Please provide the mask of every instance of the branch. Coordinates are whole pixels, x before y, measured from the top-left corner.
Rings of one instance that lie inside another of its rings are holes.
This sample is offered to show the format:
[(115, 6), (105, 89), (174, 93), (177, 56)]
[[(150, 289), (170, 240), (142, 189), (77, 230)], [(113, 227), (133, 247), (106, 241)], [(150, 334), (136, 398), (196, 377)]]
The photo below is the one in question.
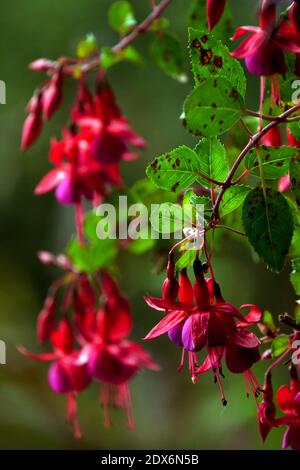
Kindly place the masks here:
[[(163, 13), (166, 8), (168, 7), (172, 0), (162, 0), (159, 4), (154, 6), (151, 12), (144, 21), (137, 25), (129, 34), (125, 36), (114, 46), (110, 49), (113, 53), (117, 53), (121, 51), (131, 44), (139, 35), (148, 31), (152, 25), (154, 21), (160, 17)], [(76, 69), (80, 68), (81, 72), (86, 73), (99, 66), (101, 54), (100, 54), (86, 62), (79, 62), (75, 59), (71, 59), (72, 65), (66, 65), (63, 70), (66, 75), (71, 75)], [(60, 62), (53, 62), (53, 68), (55, 69), (60, 66)]]
[(233, 165), (228, 175), (223, 184), (215, 202), (213, 210), (213, 217), (218, 220), (219, 217), (219, 207), (226, 189), (231, 186), (235, 173), (242, 161), (249, 151), (255, 147), (259, 143), (260, 139), (272, 129), (281, 123), (286, 122), (286, 119), (292, 114), (300, 110), (300, 103), (297, 104), (280, 115), (275, 118), (277, 119), (271, 122), (260, 131), (255, 134), (250, 138), (248, 143), (239, 155)]
[(262, 116), (260, 113), (247, 109), (246, 108), (243, 112), (249, 116), (253, 116), (271, 122), (276, 121), (280, 123), (285, 122), (297, 122), (300, 120), (300, 116), (296, 116), (293, 118), (287, 118), (284, 120), (281, 119), (281, 116), (275, 116), (262, 114)]

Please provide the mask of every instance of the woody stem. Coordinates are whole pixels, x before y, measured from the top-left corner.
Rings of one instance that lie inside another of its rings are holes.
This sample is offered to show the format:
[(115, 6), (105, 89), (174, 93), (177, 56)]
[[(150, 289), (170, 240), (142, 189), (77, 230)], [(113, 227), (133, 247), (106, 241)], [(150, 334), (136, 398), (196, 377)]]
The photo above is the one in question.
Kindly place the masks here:
[(219, 214), (219, 207), (225, 192), (227, 188), (228, 188), (232, 185), (232, 181), (237, 170), (239, 166), (243, 160), (250, 150), (257, 146), (261, 138), (266, 134), (272, 129), (281, 123), (286, 121), (287, 118), (294, 113), (300, 110), (300, 102), (280, 115), (276, 117), (276, 120), (274, 120), (267, 125), (249, 139), (248, 143), (241, 152), (235, 161), (232, 167), (229, 172), (227, 177), (223, 183), (216, 199), (213, 209), (213, 217), (218, 220)]
[[(138, 24), (130, 33), (125, 36), (114, 46), (110, 49), (114, 53), (120, 52), (132, 43), (139, 35), (148, 31), (156, 19), (160, 18), (166, 8), (168, 7), (172, 0), (162, 0), (157, 6), (153, 1), (153, 8), (149, 15), (147, 16), (145, 20)], [(83, 63), (75, 61), (75, 63), (71, 65), (66, 65), (64, 68), (64, 74), (71, 75), (79, 66), (81, 72), (85, 73), (97, 68), (100, 66), (100, 59), (99, 54), (88, 61)], [(54, 62), (53, 64), (53, 68), (57, 68), (58, 64)]]

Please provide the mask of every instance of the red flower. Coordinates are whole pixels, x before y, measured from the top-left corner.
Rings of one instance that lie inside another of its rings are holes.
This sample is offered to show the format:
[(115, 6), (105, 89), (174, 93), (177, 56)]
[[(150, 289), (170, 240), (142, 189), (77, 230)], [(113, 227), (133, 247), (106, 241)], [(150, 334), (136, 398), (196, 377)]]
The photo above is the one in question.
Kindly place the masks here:
[(279, 407), (285, 415), (281, 425), (287, 425), (288, 427), (284, 435), (282, 446), (284, 448), (290, 447), (295, 450), (300, 450), (300, 382), (297, 375), (296, 369), (292, 366), (291, 371), (290, 389), (286, 385), (282, 385), (277, 391), (276, 400)]
[[(194, 263), (195, 283), (192, 291), (191, 285), (185, 270), (180, 274), (179, 289), (179, 302), (151, 297), (144, 298), (148, 305), (157, 310), (165, 311), (166, 315), (148, 334), (145, 339), (153, 339), (167, 332), (170, 340), (183, 348), (183, 354), (180, 368), (182, 367), (185, 353), (187, 350), (189, 358), (189, 367), (194, 383), (197, 376), (207, 370), (212, 369), (220, 386), (223, 403), (226, 403), (220, 377), (222, 373), (221, 361), (224, 356), (229, 370), (234, 373), (244, 373), (251, 386), (251, 390), (255, 393), (258, 385), (250, 369), (253, 364), (258, 361), (260, 357), (258, 349), (260, 342), (254, 334), (245, 329), (260, 320), (261, 311), (253, 305), (244, 305), (240, 308), (250, 308), (249, 314), (245, 317), (232, 305), (224, 301), (221, 295), (219, 287), (215, 282), (204, 278), (201, 262), (197, 259)], [(196, 353), (206, 347), (209, 356), (199, 368)], [(241, 321), (236, 323), (235, 318)]]
[[(144, 140), (133, 132), (127, 121), (121, 114), (114, 100), (113, 94), (106, 83), (100, 85), (97, 93), (94, 98), (84, 84), (80, 82), (76, 103), (72, 111), (72, 125), (63, 131), (63, 137), (61, 141), (52, 140), (50, 152), (50, 162), (56, 166), (40, 182), (34, 192), (39, 195), (54, 190), (57, 200), (62, 204), (77, 204), (84, 197), (98, 204), (101, 200), (110, 190), (113, 185), (118, 186), (122, 184), (119, 165), (121, 160), (132, 160), (138, 156), (130, 150), (129, 146), (144, 147)], [(56, 106), (55, 99), (49, 109)]]
[(286, 71), (286, 67), (284, 55), (284, 51), (293, 52), (291, 53), (300, 54), (300, 47), (299, 34), (295, 34), (294, 30), (288, 22), (282, 20), (278, 25), (276, 22), (276, 3), (272, 0), (263, 0), (260, 12), (260, 27), (250, 26), (245, 26), (237, 28), (232, 39), (235, 40), (239, 39), (247, 33), (251, 33), (231, 54), (236, 58), (245, 60), (246, 67), (252, 73), (261, 76), (270, 76), (278, 73), (283, 75)]
[(80, 351), (74, 348), (74, 336), (69, 322), (66, 318), (59, 322), (58, 328), (51, 333), (50, 340), (53, 348), (53, 352), (49, 352), (37, 354), (31, 352), (22, 346), (18, 346), (18, 350), (27, 357), (39, 361), (49, 361), (53, 362), (48, 371), (48, 382), (51, 389), (56, 393), (61, 393), (66, 394), (67, 400), (67, 415), (68, 419), (73, 426), (75, 437), (80, 438), (81, 434), (76, 412), (76, 395), (81, 391), (88, 387), (91, 381), (91, 377), (87, 365), (80, 362)]
[(83, 315), (77, 315), (76, 324), (81, 336), (80, 341), (82, 345), (81, 362), (87, 364), (90, 374), (103, 384), (100, 398), (104, 411), (105, 424), (110, 426), (109, 407), (111, 402), (110, 398), (113, 394), (115, 405), (125, 408), (128, 428), (134, 426), (131, 409), (130, 392), (127, 383), (144, 367), (155, 370), (159, 368), (146, 351), (137, 344), (126, 339), (132, 328), (132, 318), (127, 300), (122, 296), (116, 283), (107, 273), (102, 273), (102, 290), (106, 299), (105, 306), (96, 313), (91, 311)]

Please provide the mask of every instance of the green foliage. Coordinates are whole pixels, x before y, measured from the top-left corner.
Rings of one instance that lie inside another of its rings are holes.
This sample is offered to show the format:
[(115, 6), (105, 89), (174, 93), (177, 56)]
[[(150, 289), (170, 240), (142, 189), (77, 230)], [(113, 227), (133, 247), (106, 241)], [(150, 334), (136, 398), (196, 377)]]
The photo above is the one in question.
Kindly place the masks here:
[(296, 139), (300, 141), (300, 122), (292, 122), (288, 124), (288, 127), (292, 134)]
[(262, 324), (266, 326), (268, 331), (272, 333), (274, 333), (276, 330), (276, 326), (274, 322), (273, 316), (268, 310), (264, 311), (261, 321)]
[(202, 83), (204, 79), (211, 77), (225, 77), (244, 98), (246, 90), (246, 79), (244, 71), (239, 61), (230, 56), (228, 48), (219, 41), (214, 38), (213, 34), (191, 28), (189, 28), (189, 48), (193, 73), (196, 85)]
[(147, 168), (147, 174), (157, 186), (168, 191), (178, 192), (190, 186), (196, 182), (209, 188), (210, 183), (207, 177), (221, 182), (226, 175), (228, 170), (225, 149), (222, 143), (216, 137), (209, 139), (202, 139), (198, 144), (194, 150), (186, 146), (179, 147), (163, 155), (156, 158)]
[(121, 0), (113, 3), (110, 8), (108, 14), (108, 18), (110, 26), (115, 30), (123, 34), (127, 34), (136, 25), (136, 21), (133, 9), (130, 3), (126, 1)]
[(197, 136), (210, 137), (217, 136), (224, 133), (229, 129), (238, 121), (241, 116), (244, 105), (243, 98), (234, 87), (227, 79), (221, 78), (209, 78), (205, 80), (197, 87), (196, 87), (186, 99), (184, 105), (183, 124), (189, 131)]
[(296, 295), (300, 295), (300, 258), (297, 258), (292, 260), (292, 271), (290, 275), (290, 279), (295, 291)]
[(97, 44), (95, 36), (91, 33), (87, 34), (85, 38), (79, 41), (76, 48), (76, 54), (78, 58), (82, 59), (87, 58), (97, 52)]
[(128, 47), (116, 53), (111, 50), (111, 49), (107, 47), (103, 47), (101, 50), (100, 63), (103, 68), (107, 69), (116, 64), (120, 63), (121, 61), (125, 61), (133, 63), (139, 65), (143, 65), (144, 61), (140, 53), (132, 46), (128, 46)]
[(290, 163), (290, 170), (291, 188), (291, 192), (296, 198), (297, 204), (300, 205), (300, 153), (298, 148), (298, 151), (297, 156), (292, 159)]
[(181, 271), (182, 269), (187, 268), (192, 265), (195, 259), (197, 252), (198, 251), (193, 249), (189, 249), (183, 253), (179, 258), (176, 263), (176, 269), (177, 271)]
[(82, 272), (90, 273), (99, 269), (110, 266), (116, 258), (118, 251), (116, 240), (107, 239), (95, 241), (87, 245), (81, 246), (77, 240), (73, 238), (67, 248), (66, 253), (70, 258), (76, 269)]
[(289, 345), (289, 340), (288, 336), (284, 334), (280, 334), (273, 340), (271, 348), (273, 358), (276, 358), (280, 356), (288, 349)]
[(187, 81), (187, 76), (184, 70), (184, 51), (182, 46), (180, 42), (172, 34), (164, 32), (165, 33), (156, 35), (150, 44), (150, 52), (151, 56), (157, 65), (167, 74), (178, 81), (183, 83)]
[(227, 188), (222, 199), (220, 206), (220, 214), (222, 217), (234, 211), (243, 204), (244, 201), (251, 188), (250, 186), (245, 185), (237, 185)]
[[(229, 170), (228, 164), (226, 158), (226, 151), (224, 146), (216, 136), (211, 138), (205, 139), (200, 140), (196, 147), (195, 146), (194, 152), (198, 155), (200, 164), (200, 169), (201, 173), (207, 176), (208, 178), (213, 179), (219, 182), (223, 182), (227, 175)], [(209, 187), (210, 183), (206, 180), (200, 182), (205, 186)]]
[[(284, 146), (278, 147), (270, 147), (262, 145), (258, 146), (264, 177), (267, 179), (277, 179), (287, 173), (289, 169), (290, 160), (291, 160), (299, 150), (295, 147)], [(260, 172), (257, 151), (257, 149), (252, 149), (246, 156), (244, 161), (246, 169), (247, 167), (253, 175), (260, 176)]]
[(254, 249), (258, 254), (267, 264), (270, 269), (276, 271), (280, 271), (283, 267), (291, 243), (293, 232), (293, 218), (288, 204), (283, 195), (278, 192), (268, 188), (265, 191), (259, 187), (252, 190), (247, 196), (244, 202), (243, 209), (243, 224), (248, 238)]
[(157, 186), (168, 191), (178, 192), (188, 187), (198, 180), (198, 176), (201, 166), (200, 160), (195, 152), (187, 146), (181, 146), (169, 152), (154, 159), (154, 160), (147, 168), (146, 173)]

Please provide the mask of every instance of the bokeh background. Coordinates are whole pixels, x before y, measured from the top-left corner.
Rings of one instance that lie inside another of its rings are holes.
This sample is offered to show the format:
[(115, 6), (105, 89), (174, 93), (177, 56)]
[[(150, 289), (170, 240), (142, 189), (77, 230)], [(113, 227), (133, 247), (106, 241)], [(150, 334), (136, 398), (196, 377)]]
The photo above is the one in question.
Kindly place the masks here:
[[(19, 145), (25, 105), (36, 85), (42, 80), (43, 76), (28, 70), (27, 63), (39, 57), (55, 58), (61, 55), (73, 55), (77, 41), (88, 32), (94, 32), (100, 45), (113, 45), (118, 37), (107, 27), (106, 14), (111, 1), (97, 0), (15, 0), (2, 6), (0, 18), (0, 49), (1, 67), (0, 79), (7, 83), (7, 105), (0, 105), (0, 214), (0, 338), (7, 343), (7, 364), (0, 367), (0, 448), (17, 449), (136, 449), (165, 448), (206, 449), (271, 449), (280, 447), (282, 431), (273, 431), (265, 445), (261, 444), (257, 429), (255, 405), (253, 399), (247, 399), (242, 378), (226, 374), (225, 384), (228, 403), (226, 408), (222, 407), (218, 391), (211, 374), (204, 375), (196, 386), (192, 385), (187, 371), (175, 372), (181, 352), (164, 337), (146, 345), (161, 366), (161, 371), (157, 373), (147, 371), (136, 378), (131, 386), (137, 430), (127, 431), (122, 413), (113, 412), (113, 426), (110, 430), (103, 427), (96, 385), (79, 397), (80, 418), (85, 435), (81, 442), (75, 442), (64, 418), (64, 397), (52, 393), (48, 388), (46, 378), (46, 365), (32, 362), (19, 355), (15, 347), (18, 342), (35, 350), (35, 321), (50, 282), (58, 275), (54, 269), (41, 266), (35, 255), (40, 248), (59, 252), (66, 244), (74, 228), (72, 209), (57, 206), (52, 194), (37, 198), (33, 194), (33, 188), (49, 167), (47, 160), (49, 137), (57, 135), (67, 119), (69, 107), (75, 90), (71, 80), (67, 86), (64, 107), (45, 128), (41, 138), (26, 155), (20, 154)], [(146, 163), (159, 154), (180, 144), (196, 142), (182, 128), (178, 119), (184, 99), (192, 84), (180, 84), (167, 77), (150, 60), (143, 68), (123, 64), (109, 71), (109, 77), (122, 109), (138, 132), (146, 138), (148, 146), (140, 161), (123, 168), (124, 179), (128, 185), (144, 175)], [(222, 250), (215, 259), (215, 270), (226, 297), (235, 304), (256, 303), (276, 314), (293, 310), (294, 296), (288, 281), (288, 269), (279, 276), (268, 272), (262, 264), (254, 261), (250, 249), (225, 237)], [(134, 338), (139, 341), (159, 317), (143, 303), (142, 296), (147, 292), (158, 296), (163, 276), (154, 274), (151, 254), (135, 257), (124, 254), (121, 259), (122, 287), (131, 300), (135, 319)], [(185, 44), (187, 38), (187, 13), (190, 0), (173, 0), (167, 14), (171, 21), (171, 28)], [(254, 22), (255, 2), (251, 0), (233, 1), (234, 21), (238, 25)], [(138, 16), (141, 20), (150, 9), (147, 0), (132, 0)], [(257, 81), (252, 78), (248, 90), (249, 103), (255, 106), (257, 102)], [(288, 379), (287, 371), (282, 368), (277, 375), (277, 382)], [(147, 39), (141, 38), (138, 46), (146, 51)], [(254, 371), (263, 380), (263, 368), (259, 366)]]

